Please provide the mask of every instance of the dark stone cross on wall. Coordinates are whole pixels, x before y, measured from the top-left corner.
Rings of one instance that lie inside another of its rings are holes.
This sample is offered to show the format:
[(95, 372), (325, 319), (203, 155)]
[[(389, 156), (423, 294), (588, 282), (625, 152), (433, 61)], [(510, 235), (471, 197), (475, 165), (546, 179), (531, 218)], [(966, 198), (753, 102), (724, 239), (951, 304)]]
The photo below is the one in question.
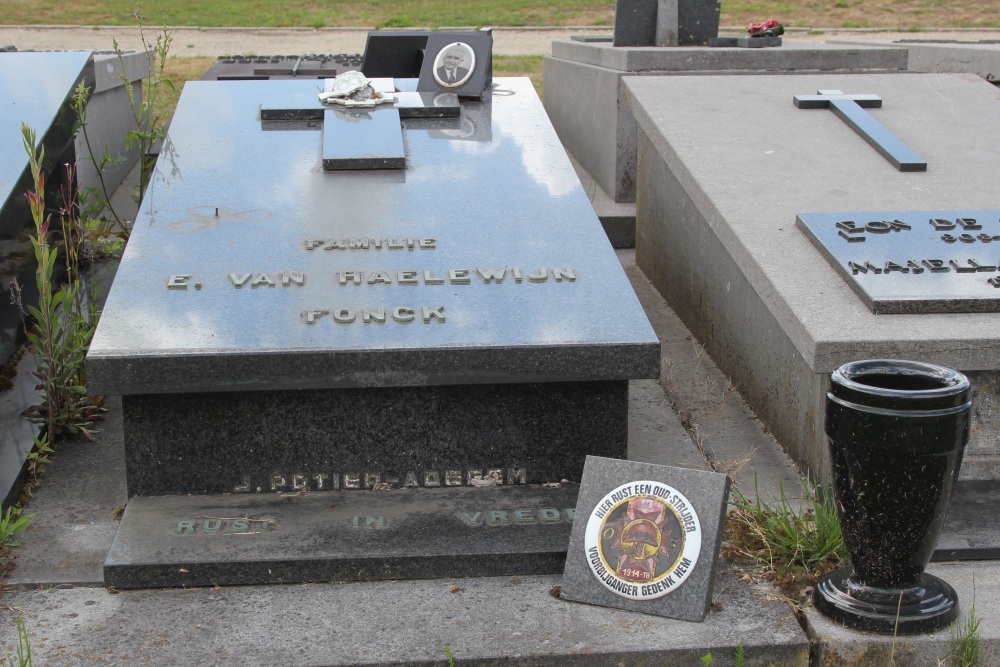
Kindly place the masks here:
[[(315, 93), (286, 96), (279, 102), (269, 100), (261, 104), (260, 121), (322, 121), (322, 162), (324, 171), (333, 171), (363, 169), (405, 169), (405, 155), (403, 142), (401, 120), (409, 118), (454, 118), (460, 115), (459, 98), (453, 93), (393, 92), (397, 101), (370, 108), (353, 108), (323, 105)], [(391, 80), (372, 80), (377, 91), (392, 92)]]
[(882, 107), (882, 100), (877, 95), (863, 94), (848, 95), (839, 90), (819, 90), (816, 95), (797, 95), (792, 98), (796, 107), (803, 109), (829, 108), (858, 134), (901, 172), (927, 172), (927, 162), (894, 135), (864, 109)]

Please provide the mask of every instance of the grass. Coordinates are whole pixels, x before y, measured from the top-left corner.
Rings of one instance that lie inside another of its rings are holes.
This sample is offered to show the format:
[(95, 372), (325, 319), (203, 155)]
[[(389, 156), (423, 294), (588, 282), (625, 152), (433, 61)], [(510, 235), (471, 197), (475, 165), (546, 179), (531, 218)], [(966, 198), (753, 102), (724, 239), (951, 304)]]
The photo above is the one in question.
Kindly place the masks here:
[[(460, 3), (449, 0), (370, 0), (362, 3), (351, 0), (314, 0), (302, 3), (273, 3), (242, 0), (151, 0), (142, 6), (148, 25), (219, 27), (223, 26), (246, 27), (259, 26), (316, 28), (367, 26), (371, 27), (512, 26), (541, 25), (564, 26), (612, 26), (614, 21), (615, 0), (552, 0), (544, 4), (533, 0), (469, 0)], [(722, 3), (722, 25), (739, 26), (774, 17), (790, 27), (840, 28), (850, 26), (909, 29), (933, 27), (1000, 27), (1000, 0), (969, 0), (959, 3), (931, 0), (809, 0), (781, 3), (762, 0), (727, 1)], [(133, 25), (134, 0), (79, 0), (71, 4), (57, 0), (3, 0), (3, 24)]]
[[(161, 89), (161, 99), (157, 102), (164, 117), (168, 118), (172, 115), (185, 81), (198, 80), (217, 59), (210, 57), (182, 57), (170, 56), (166, 61), (163, 72), (164, 77), (174, 82), (175, 86)], [(542, 96), (542, 66), (543, 56), (515, 56), (493, 55), (494, 75), (504, 77), (518, 77), (525, 76), (530, 78), (538, 94)]]
[(803, 480), (803, 489), (806, 500), (804, 507), (793, 508), (787, 499), (783, 488), (779, 488), (779, 499), (772, 504), (761, 499), (760, 489), (755, 488), (755, 500), (751, 501), (735, 487), (734, 498), (725, 528), (726, 539), (721, 554), (738, 564), (758, 568), (762, 578), (773, 582), (789, 599), (798, 604), (806, 604), (819, 577), (845, 563), (847, 556), (833, 499), (821, 493), (819, 488), (809, 480)]

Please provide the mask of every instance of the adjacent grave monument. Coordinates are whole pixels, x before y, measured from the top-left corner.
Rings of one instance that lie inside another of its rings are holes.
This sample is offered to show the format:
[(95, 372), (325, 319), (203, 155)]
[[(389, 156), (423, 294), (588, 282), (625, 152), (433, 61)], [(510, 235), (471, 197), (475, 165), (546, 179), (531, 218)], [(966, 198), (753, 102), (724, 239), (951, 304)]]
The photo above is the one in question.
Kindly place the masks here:
[[(17, 334), (23, 318), (7, 293), (15, 280), (23, 290), (21, 298), (25, 304), (37, 303), (34, 274), (34, 257), (29, 237), (34, 227), (25, 193), (31, 188), (31, 176), (22, 142), (21, 124), (26, 123), (35, 129), (48, 158), (49, 184), (54, 199), (61, 176), (61, 163), (72, 160), (72, 128), (75, 117), (69, 103), (70, 94), (81, 80), (93, 78), (89, 52), (36, 53), (30, 52), (1, 52), (0, 57), (0, 290), (0, 365), (4, 364), (17, 348)], [(20, 385), (10, 390), (18, 398), (0, 402), (3, 407), (0, 430), (0, 499), (6, 507), (10, 494), (17, 494), (16, 482), (26, 458), (32, 447), (35, 429), (17, 414), (35, 400), (31, 392), (35, 383), (33, 378), (27, 376), (14, 379)]]
[[(205, 556), (196, 540), (215, 537), (223, 527), (208, 516), (275, 519), (281, 546), (300, 540), (307, 547), (286, 558), (278, 546), (263, 551), (271, 560), (313, 560), (310, 567), (256, 567), (250, 581), (368, 577), (435, 576), (469, 572), (469, 561), (485, 573), (504, 559), (523, 571), (556, 571), (551, 547), (526, 549), (540, 556), (522, 559), (520, 539), (497, 537), (464, 559), (456, 546), (410, 560), (413, 568), (352, 569), (353, 557), (318, 548), (308, 526), (329, 521), (333, 543), (370, 531), (351, 543), (370, 557), (415, 531), (449, 545), (472, 530), (516, 530), (519, 525), (556, 526), (556, 552), (564, 552), (569, 523), (561, 513), (572, 504), (572, 486), (537, 490), (526, 485), (579, 481), (586, 453), (621, 459), (626, 454), (628, 381), (659, 375), (659, 344), (528, 81), (499, 79), (480, 101), (463, 101), (458, 118), (410, 118), (388, 104), (363, 111), (370, 117), (393, 116), (384, 132), (403, 138), (404, 168), (324, 171), (326, 140), (351, 145), (355, 120), (319, 109), (325, 120), (265, 120), (268, 111), (318, 94), (316, 81), (195, 82), (187, 84), (89, 354), (88, 373), (94, 391), (123, 395), (129, 503), (106, 568), (109, 584), (159, 585), (203, 582), (225, 569), (233, 582), (246, 561), (260, 562), (260, 554)], [(302, 494), (335, 490), (358, 494), (344, 517), (331, 512), (340, 499), (308, 506)], [(466, 114), (492, 127), (458, 138)], [(454, 93), (432, 94), (425, 110), (454, 106)], [(418, 519), (419, 507), (446, 506), (446, 519)], [(164, 539), (148, 560), (138, 549), (149, 540), (148, 529)], [(396, 87), (413, 93), (416, 81), (396, 80)], [(145, 498), (215, 493), (215, 498)], [(375, 512), (376, 502), (396, 508)], [(530, 496), (551, 491), (550, 501)]]
[[(864, 75), (629, 78), (624, 84), (639, 126), (640, 163), (637, 209), (637, 262), (734, 383), (786, 450), (801, 464), (822, 475), (827, 467), (823, 430), (824, 400), (831, 370), (846, 362), (866, 358), (892, 358), (924, 361), (963, 371), (977, 389), (970, 440), (961, 469), (963, 479), (1000, 479), (1000, 337), (998, 333), (1000, 208), (992, 177), (1000, 167), (1000, 148), (982, 138), (1000, 133), (1000, 107), (994, 87), (974, 75), (940, 74), (882, 75)], [(862, 110), (926, 162), (926, 171), (903, 172), (833, 113), (800, 109), (795, 102), (823, 90), (841, 90), (845, 96), (877, 95), (882, 107)], [(738, 175), (720, 165), (739, 165)]]

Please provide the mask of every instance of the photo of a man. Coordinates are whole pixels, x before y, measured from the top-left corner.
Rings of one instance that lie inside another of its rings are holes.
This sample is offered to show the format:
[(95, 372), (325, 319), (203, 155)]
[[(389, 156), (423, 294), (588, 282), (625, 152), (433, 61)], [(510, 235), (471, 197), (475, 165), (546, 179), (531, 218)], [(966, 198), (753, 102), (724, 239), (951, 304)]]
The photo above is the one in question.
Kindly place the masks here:
[(439, 85), (448, 88), (457, 88), (468, 81), (475, 68), (475, 54), (470, 46), (462, 42), (454, 42), (442, 48), (434, 62), (434, 78)]

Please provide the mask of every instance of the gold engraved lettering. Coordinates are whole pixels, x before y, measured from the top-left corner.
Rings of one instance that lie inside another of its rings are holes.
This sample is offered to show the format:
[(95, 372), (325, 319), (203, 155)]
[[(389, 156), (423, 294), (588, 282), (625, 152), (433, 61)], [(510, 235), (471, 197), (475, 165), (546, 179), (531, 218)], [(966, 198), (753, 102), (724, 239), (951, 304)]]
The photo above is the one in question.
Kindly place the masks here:
[(356, 318), (355, 311), (352, 309), (336, 309), (332, 315), (334, 321), (340, 324), (346, 324), (353, 323)]
[(248, 283), (251, 277), (251, 273), (242, 274), (238, 274), (230, 273), (226, 275), (235, 288), (241, 288)]
[(386, 312), (384, 308), (376, 308), (372, 309), (368, 308), (362, 308), (362, 321), (367, 324), (368, 323), (375, 322), (383, 325), (386, 321)]
[(526, 468), (509, 468), (508, 471), (507, 482), (509, 485), (520, 484), (526, 484)]
[(514, 519), (515, 523), (524, 524), (532, 524), (537, 522), (532, 510), (514, 510)]
[(417, 478), (413, 471), (408, 471), (405, 476), (403, 486), (407, 488), (415, 488), (419, 486)]
[(469, 269), (450, 269), (448, 272), (449, 283), (454, 284), (461, 284), (466, 285), (471, 283), (471, 279), (469, 277)]
[(552, 268), (551, 271), (553, 277), (556, 282), (560, 282), (565, 279), (571, 282), (576, 282), (576, 276), (574, 270), (570, 268)]
[(167, 282), (167, 288), (177, 290), (188, 290), (188, 282), (192, 276), (188, 274), (176, 274), (168, 277)]
[(298, 272), (286, 272), (280, 274), (282, 286), (287, 287), (291, 285), (304, 286), (305, 282), (305, 277), (304, 273)]
[(445, 486), (462, 486), (462, 470), (445, 470)]
[(486, 284), (493, 282), (498, 284), (502, 282), (506, 274), (506, 268), (498, 269), (491, 269), (477, 268), (476, 271), (479, 275), (482, 281)]
[(380, 474), (377, 472), (364, 472), (364, 488), (369, 489), (374, 489), (380, 482)]
[(423, 280), (426, 285), (438, 285), (444, 283), (444, 278), (437, 276), (430, 270), (423, 270)]
[(504, 525), (508, 525), (510, 522), (507, 511), (497, 510), (492, 510), (487, 513), (486, 523), (491, 526)]
[(329, 479), (329, 475), (324, 473), (315, 473), (312, 477), (315, 483), (315, 488), (318, 490), (324, 490), (326, 484), (326, 480)]
[(401, 285), (414, 285), (418, 284), (417, 276), (419, 272), (409, 270), (397, 271), (397, 283)]
[(368, 285), (381, 284), (391, 285), (392, 281), (388, 273), (383, 270), (376, 270), (371, 272), (370, 271), (367, 281), (366, 281)]
[(541, 523), (552, 523), (559, 522), (561, 518), (560, 512), (554, 508), (541, 508), (539, 511), (539, 519)]
[(439, 473), (434, 470), (429, 470), (424, 472), (424, 487), (437, 487), (441, 486), (440, 482)]
[(530, 282), (537, 283), (545, 282), (548, 278), (548, 274), (544, 268), (540, 268), (534, 273), (528, 273), (527, 278)]
[(306, 323), (311, 325), (315, 323), (317, 319), (329, 314), (329, 310), (315, 309), (307, 309), (300, 314), (305, 318)]
[(356, 285), (360, 285), (362, 280), (361, 272), (357, 271), (344, 271), (338, 273), (338, 280), (340, 285), (346, 285), (348, 281), (352, 281)]
[(275, 287), (276, 284), (272, 278), (267, 274), (259, 274), (250, 284), (250, 288), (255, 288), (263, 286), (271, 287)]
[(308, 476), (304, 473), (296, 473), (292, 475), (292, 486), (293, 490), (308, 489)]
[(400, 307), (393, 309), (392, 314), (393, 321), (394, 320), (401, 323), (408, 323), (414, 320), (415, 311), (411, 308)]
[(361, 488), (361, 477), (360, 473), (354, 472), (344, 472), (344, 489), (357, 489)]
[(432, 319), (437, 319), (439, 323), (443, 323), (447, 320), (444, 314), (444, 306), (439, 306), (433, 309), (426, 307), (421, 307), (421, 313), (422, 319), (424, 323), (430, 323)]
[(277, 491), (282, 489), (286, 487), (287, 485), (286, 479), (284, 475), (280, 473), (273, 473), (270, 478), (270, 483), (271, 491)]

